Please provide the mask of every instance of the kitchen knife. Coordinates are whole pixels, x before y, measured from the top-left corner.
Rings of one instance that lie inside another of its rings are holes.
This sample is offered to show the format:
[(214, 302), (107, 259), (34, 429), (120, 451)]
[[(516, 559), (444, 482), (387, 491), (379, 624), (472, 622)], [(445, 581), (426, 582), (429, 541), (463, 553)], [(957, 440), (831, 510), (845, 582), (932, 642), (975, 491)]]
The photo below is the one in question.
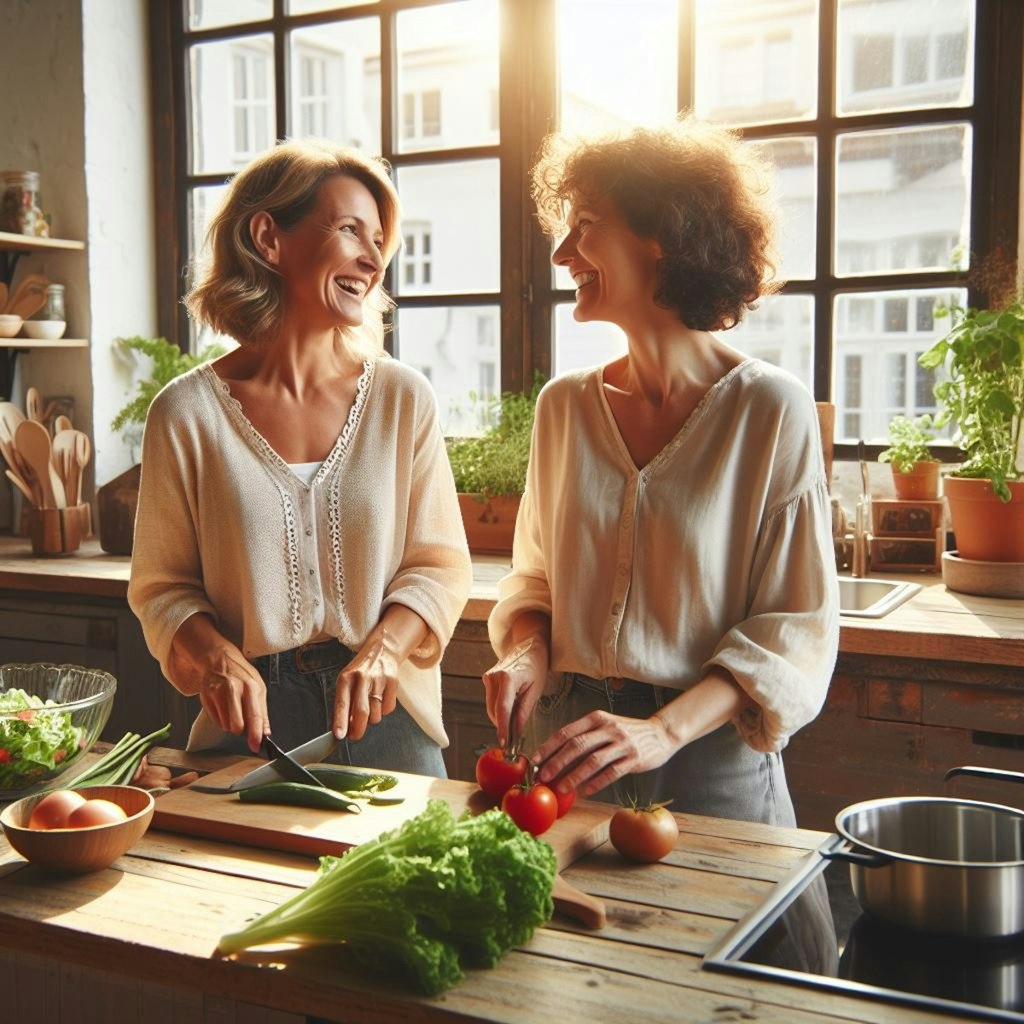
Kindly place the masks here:
[(198, 792), (217, 793), (236, 793), (263, 784), (285, 781), (300, 781), (308, 784), (323, 785), (304, 769), (304, 765), (325, 761), (333, 752), (338, 742), (331, 731), (329, 731), (286, 752), (281, 751), (266, 737), (264, 741), (264, 749), (280, 754), (267, 763), (247, 773), (226, 787), (206, 786), (194, 782), (189, 788)]

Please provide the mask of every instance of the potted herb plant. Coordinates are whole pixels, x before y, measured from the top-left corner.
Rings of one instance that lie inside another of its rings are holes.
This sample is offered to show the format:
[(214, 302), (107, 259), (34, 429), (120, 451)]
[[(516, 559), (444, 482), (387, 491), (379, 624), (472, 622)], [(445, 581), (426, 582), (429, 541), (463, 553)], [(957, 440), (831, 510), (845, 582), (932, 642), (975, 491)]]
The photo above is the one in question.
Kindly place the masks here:
[(1024, 421), (1024, 307), (1019, 294), (1001, 308), (983, 310), (951, 308), (952, 326), (949, 332), (918, 359), (924, 368), (946, 372), (946, 377), (934, 386), (940, 409), (933, 423), (938, 429), (950, 422), (957, 424), (954, 439), (965, 455), (961, 466), (945, 476), (944, 488), (960, 559), (1000, 562), (1024, 562), (1024, 441), (1021, 434)]
[(485, 421), (489, 424), (480, 436), (452, 439), (447, 445), (470, 550), (476, 553), (510, 554), (521, 495), (525, 487), (536, 401), (545, 378), (537, 373), (530, 393), (505, 392), (487, 402), (484, 412)]
[(938, 496), (938, 471), (940, 463), (931, 453), (927, 443), (935, 439), (932, 417), (927, 413), (914, 418), (899, 414), (891, 420), (889, 426), (889, 447), (880, 453), (878, 461), (891, 464), (894, 487), (897, 499), (910, 501), (923, 500), (935, 500)]
[[(127, 434), (136, 432), (131, 440), (133, 447), (138, 443), (152, 401), (163, 387), (174, 378), (202, 363), (217, 357), (227, 351), (223, 344), (211, 344), (195, 355), (184, 352), (164, 338), (135, 337), (117, 339), (115, 344), (125, 352), (136, 352), (149, 359), (151, 366), (149, 374), (138, 381), (136, 396), (118, 412), (112, 424), (112, 429)], [(137, 464), (96, 490), (100, 524), (100, 546), (110, 554), (131, 555), (141, 467)]]

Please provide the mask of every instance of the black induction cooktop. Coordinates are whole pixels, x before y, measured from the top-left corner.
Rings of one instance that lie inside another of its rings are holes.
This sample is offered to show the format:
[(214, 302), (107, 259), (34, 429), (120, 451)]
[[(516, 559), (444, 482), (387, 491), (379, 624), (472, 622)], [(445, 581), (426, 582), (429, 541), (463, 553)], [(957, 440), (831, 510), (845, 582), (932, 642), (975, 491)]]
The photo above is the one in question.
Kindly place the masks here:
[(767, 900), (738, 924), (704, 959), (704, 968), (745, 974), (947, 1013), (961, 1020), (1024, 1021), (1024, 938), (996, 941), (947, 940), (894, 927), (859, 911), (849, 886), (849, 865), (822, 857), (845, 841), (833, 835), (772, 890)]

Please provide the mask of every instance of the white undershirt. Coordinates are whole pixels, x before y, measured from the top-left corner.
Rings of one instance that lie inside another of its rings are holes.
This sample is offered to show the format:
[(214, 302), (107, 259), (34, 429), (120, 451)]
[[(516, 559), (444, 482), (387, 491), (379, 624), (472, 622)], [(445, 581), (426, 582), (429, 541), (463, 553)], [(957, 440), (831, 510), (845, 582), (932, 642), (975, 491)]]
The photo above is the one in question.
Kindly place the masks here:
[(322, 459), (321, 461), (296, 464), (289, 464), (289, 468), (306, 486), (310, 485), (323, 463)]

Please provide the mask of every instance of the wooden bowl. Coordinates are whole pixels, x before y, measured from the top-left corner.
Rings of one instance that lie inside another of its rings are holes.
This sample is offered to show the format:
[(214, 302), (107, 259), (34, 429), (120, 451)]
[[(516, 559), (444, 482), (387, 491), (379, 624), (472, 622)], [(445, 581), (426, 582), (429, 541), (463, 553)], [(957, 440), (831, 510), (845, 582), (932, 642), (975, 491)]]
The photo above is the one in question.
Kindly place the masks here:
[(27, 827), (32, 810), (45, 794), (36, 794), (14, 802), (0, 811), (0, 824), (11, 846), (31, 863), (52, 872), (71, 874), (80, 874), (105, 868), (127, 851), (145, 834), (152, 820), (154, 809), (154, 798), (148, 791), (132, 786), (95, 786), (82, 788), (79, 792), (88, 798), (100, 798), (112, 801), (122, 807), (128, 815), (127, 819), (110, 824), (81, 828), (41, 830)]

